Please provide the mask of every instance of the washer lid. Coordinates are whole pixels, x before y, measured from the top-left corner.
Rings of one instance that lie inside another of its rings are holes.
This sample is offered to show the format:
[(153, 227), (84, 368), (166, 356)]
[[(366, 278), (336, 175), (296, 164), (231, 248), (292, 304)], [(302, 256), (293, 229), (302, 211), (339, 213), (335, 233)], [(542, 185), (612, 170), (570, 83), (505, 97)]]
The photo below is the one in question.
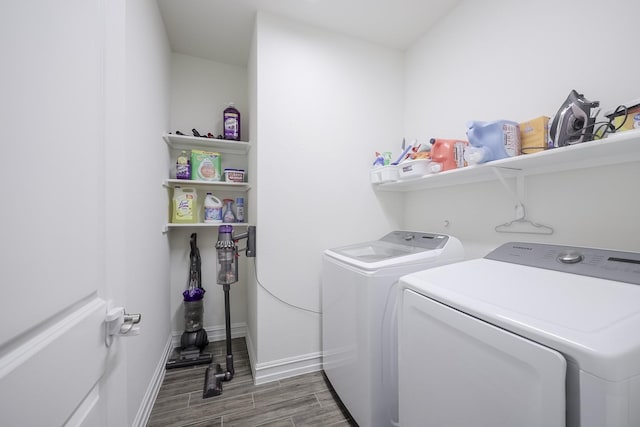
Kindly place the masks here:
[(404, 276), (401, 280), (402, 287), (412, 289), (430, 298), (561, 352), (568, 360), (577, 362), (581, 369), (610, 381), (617, 381), (640, 374), (640, 286), (627, 283), (487, 259), (477, 259), (439, 267)]
[(325, 254), (331, 257), (350, 264), (362, 269), (371, 270), (392, 266), (422, 262), (427, 258), (439, 257), (447, 248), (456, 259), (462, 259), (463, 255), (462, 246), (458, 240), (450, 236), (439, 234), (405, 231), (394, 231), (384, 236), (378, 240), (350, 245), (326, 250)]

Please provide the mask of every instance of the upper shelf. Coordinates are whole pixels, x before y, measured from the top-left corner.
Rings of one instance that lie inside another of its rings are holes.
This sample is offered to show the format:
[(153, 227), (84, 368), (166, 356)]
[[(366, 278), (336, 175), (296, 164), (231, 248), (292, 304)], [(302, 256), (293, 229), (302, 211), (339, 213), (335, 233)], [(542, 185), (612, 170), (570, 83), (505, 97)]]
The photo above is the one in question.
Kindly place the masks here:
[(211, 150), (212, 149), (221, 153), (240, 154), (245, 154), (249, 152), (251, 146), (249, 142), (226, 140), (218, 139), (183, 135), (165, 134), (163, 136), (164, 141), (173, 149), (190, 149), (194, 148)]
[(634, 129), (609, 136), (605, 139), (551, 149), (531, 154), (523, 155), (428, 175), (416, 178), (378, 184), (374, 184), (374, 190), (379, 191), (386, 191), (403, 192), (473, 183), (497, 179), (493, 169), (498, 168), (503, 176), (518, 175), (532, 175), (574, 170), (592, 167), (618, 164), (640, 160), (640, 129)]

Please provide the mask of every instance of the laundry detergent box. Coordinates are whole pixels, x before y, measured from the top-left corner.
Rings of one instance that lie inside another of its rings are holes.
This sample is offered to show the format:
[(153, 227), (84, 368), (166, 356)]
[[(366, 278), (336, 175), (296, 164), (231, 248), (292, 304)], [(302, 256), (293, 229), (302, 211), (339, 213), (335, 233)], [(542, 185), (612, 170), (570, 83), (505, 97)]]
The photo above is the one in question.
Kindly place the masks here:
[(550, 117), (542, 116), (519, 124), (521, 144), (521, 154), (528, 154), (538, 152), (548, 148), (549, 134), (549, 125)]
[(219, 153), (200, 150), (191, 150), (191, 180), (212, 181), (222, 181), (221, 162), (221, 157)]

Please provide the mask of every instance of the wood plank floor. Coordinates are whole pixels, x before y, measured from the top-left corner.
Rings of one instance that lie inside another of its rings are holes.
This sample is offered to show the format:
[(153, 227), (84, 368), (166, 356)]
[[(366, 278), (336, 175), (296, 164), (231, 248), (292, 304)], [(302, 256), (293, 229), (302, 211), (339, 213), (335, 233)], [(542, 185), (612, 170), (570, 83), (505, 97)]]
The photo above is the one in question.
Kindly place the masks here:
[[(256, 386), (254, 385), (244, 338), (232, 339), (232, 350), (234, 357), (235, 376), (231, 381), (223, 383), (223, 395), (202, 399), (206, 365), (194, 366), (167, 370), (149, 419), (147, 427), (190, 426), (212, 426), (221, 427), (238, 426), (251, 427), (256, 426), (271, 427), (334, 426), (338, 427), (357, 426), (337, 397), (330, 384), (322, 372), (316, 372)], [(212, 352), (215, 363), (220, 363), (224, 370), (226, 349), (224, 341), (210, 343), (205, 351)]]

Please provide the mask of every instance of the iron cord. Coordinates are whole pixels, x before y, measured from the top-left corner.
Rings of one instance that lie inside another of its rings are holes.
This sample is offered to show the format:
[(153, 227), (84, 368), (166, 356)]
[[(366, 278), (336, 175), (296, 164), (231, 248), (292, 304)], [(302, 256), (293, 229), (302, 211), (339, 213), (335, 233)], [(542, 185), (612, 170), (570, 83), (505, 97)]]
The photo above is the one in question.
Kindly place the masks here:
[[(619, 105), (609, 116), (610, 118), (606, 121), (595, 122), (584, 126), (580, 129), (572, 132), (568, 132), (568, 135), (575, 136), (581, 135), (595, 139), (603, 139), (608, 134), (616, 132), (623, 127), (627, 120), (628, 116), (627, 107), (623, 105)], [(625, 115), (622, 121), (617, 127), (613, 125), (614, 118), (621, 115)], [(590, 133), (585, 131), (589, 128), (595, 129)], [(602, 134), (598, 136), (598, 134), (602, 129)]]
[(316, 314), (322, 314), (322, 312), (298, 306), (294, 304), (288, 302), (282, 299), (276, 295), (268, 289), (259, 281), (258, 276), (256, 259), (254, 256), (253, 260), (254, 264), (254, 272), (256, 281), (261, 288), (274, 298), (284, 304), (296, 309)]

